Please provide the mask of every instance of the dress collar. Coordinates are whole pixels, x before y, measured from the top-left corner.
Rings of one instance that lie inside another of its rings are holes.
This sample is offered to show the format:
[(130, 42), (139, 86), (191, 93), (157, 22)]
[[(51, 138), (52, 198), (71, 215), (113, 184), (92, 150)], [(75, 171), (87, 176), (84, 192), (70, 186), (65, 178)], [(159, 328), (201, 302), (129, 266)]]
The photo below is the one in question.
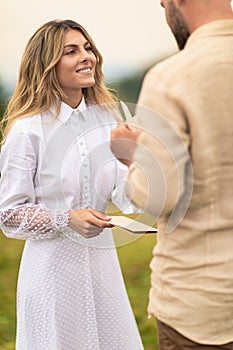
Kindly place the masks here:
[[(82, 99), (80, 103), (77, 108), (74, 109), (65, 103), (63, 102), (61, 102), (60, 111), (58, 117), (59, 120), (64, 124), (66, 124), (70, 118), (73, 112), (78, 111), (76, 112), (81, 112), (86, 110), (87, 109), (87, 105), (83, 96)], [(85, 119), (86, 114), (87, 113), (83, 113), (82, 115)]]

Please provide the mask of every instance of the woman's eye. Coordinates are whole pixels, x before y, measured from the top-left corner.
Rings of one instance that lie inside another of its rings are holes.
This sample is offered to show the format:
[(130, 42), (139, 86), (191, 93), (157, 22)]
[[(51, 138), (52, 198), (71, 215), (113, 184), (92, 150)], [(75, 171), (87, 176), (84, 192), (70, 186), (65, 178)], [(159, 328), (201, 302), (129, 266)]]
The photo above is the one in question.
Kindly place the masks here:
[(71, 55), (75, 53), (75, 50), (71, 50), (69, 51), (68, 51), (64, 54), (67, 55)]
[(86, 47), (86, 51), (92, 51), (93, 50), (91, 46), (90, 47)]

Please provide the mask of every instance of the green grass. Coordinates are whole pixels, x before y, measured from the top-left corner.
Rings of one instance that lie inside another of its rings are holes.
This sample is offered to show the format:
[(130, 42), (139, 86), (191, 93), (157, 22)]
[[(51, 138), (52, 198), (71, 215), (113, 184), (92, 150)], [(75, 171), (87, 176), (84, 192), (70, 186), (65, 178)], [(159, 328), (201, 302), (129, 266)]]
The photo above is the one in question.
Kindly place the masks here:
[(0, 350), (14, 350), (15, 328), (15, 297), (17, 277), (19, 264), (24, 242), (16, 240), (7, 239), (0, 233)]
[[(155, 235), (144, 235), (135, 240), (130, 243), (122, 245), (118, 247), (118, 254), (122, 269), (128, 293), (144, 345), (146, 350), (158, 350), (157, 344), (155, 323), (154, 319), (148, 319), (146, 310), (147, 306), (150, 281), (150, 275), (149, 264), (151, 257), (153, 247), (155, 243)], [(15, 332), (15, 300), (16, 284), (19, 264), (24, 242), (5, 238), (0, 231), (0, 350), (14, 350)], [(125, 232), (116, 230), (114, 235), (125, 235)]]

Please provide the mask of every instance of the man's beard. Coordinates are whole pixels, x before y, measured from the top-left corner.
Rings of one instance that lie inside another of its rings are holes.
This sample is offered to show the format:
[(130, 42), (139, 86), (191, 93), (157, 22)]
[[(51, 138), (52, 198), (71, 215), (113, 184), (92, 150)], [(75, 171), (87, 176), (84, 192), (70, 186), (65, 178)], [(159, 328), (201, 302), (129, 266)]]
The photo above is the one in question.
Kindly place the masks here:
[(184, 47), (190, 35), (190, 32), (186, 23), (185, 19), (184, 19), (182, 14), (173, 2), (172, 0), (169, 2), (168, 9), (168, 15), (169, 25), (173, 34), (174, 35), (178, 45), (178, 46), (181, 51)]

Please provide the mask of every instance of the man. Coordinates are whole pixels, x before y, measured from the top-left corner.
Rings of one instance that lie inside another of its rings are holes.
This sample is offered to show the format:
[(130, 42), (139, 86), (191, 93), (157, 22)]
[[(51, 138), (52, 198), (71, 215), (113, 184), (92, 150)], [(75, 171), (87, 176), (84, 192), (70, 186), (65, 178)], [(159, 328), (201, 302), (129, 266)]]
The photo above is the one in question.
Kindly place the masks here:
[[(148, 312), (157, 318), (159, 342), (161, 350), (206, 349), (233, 349), (233, 158), (232, 154), (233, 144), (233, 15), (230, 0), (162, 0), (160, 4), (164, 7), (167, 21), (177, 41), (180, 52), (152, 68), (145, 78), (138, 101), (137, 122), (141, 129), (140, 133), (130, 126), (121, 125), (113, 131), (111, 147), (116, 156), (129, 166), (129, 183), (133, 202), (158, 218), (158, 242), (153, 251), (151, 283)], [(137, 139), (137, 147), (124, 148), (124, 138), (127, 146), (132, 145)], [(161, 120), (167, 125), (168, 135), (163, 137), (167, 126), (161, 128)], [(175, 220), (169, 230), (169, 221), (172, 215)], [(183, 205), (180, 215), (179, 209)]]

